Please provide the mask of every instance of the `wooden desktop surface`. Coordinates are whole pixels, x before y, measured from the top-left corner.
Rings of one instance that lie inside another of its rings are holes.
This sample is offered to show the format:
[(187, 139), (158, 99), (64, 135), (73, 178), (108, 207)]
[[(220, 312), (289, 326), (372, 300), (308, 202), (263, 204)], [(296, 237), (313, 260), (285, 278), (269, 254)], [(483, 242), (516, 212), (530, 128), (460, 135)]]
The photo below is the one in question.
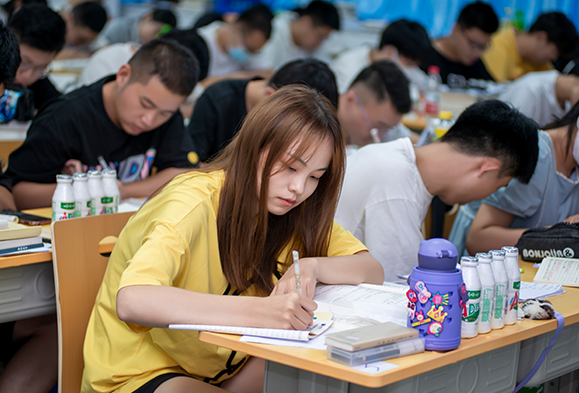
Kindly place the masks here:
[[(42, 252), (26, 254), (7, 256), (0, 257), (0, 268), (4, 268), (52, 261), (52, 251)], [(105, 238), (101, 244), (99, 244), (99, 253), (103, 254), (112, 252), (113, 249), (116, 242), (116, 238)], [(49, 218), (52, 216), (52, 211), (50, 207), (43, 208), (24, 210), (23, 212)], [(50, 232), (51, 224), (41, 226), (43, 231)]]
[[(477, 102), (477, 97), (465, 93), (451, 92), (441, 92), (440, 110), (451, 111), (455, 117), (459, 116), (465, 108), (476, 102)], [(427, 116), (418, 116), (415, 112), (411, 112), (405, 115), (404, 115), (401, 122), (407, 127), (416, 131), (422, 131), (427, 125), (431, 117)]]
[[(557, 326), (556, 320), (538, 321), (525, 319), (500, 330), (493, 330), (487, 334), (483, 334), (471, 339), (463, 339), (458, 349), (447, 352), (434, 352), (430, 351), (420, 354), (386, 360), (400, 367), (379, 374), (371, 375), (328, 360), (326, 351), (309, 349), (240, 342), (240, 336), (206, 332), (201, 332), (199, 336), (201, 341), (242, 352), (271, 361), (364, 386), (371, 387), (381, 387), (402, 380), (493, 350), (555, 330)], [(579, 297), (579, 288), (565, 287), (567, 293), (549, 298), (554, 305), (556, 310), (563, 314), (566, 326), (579, 322), (579, 308), (577, 304)], [(521, 261), (520, 265), (524, 270), (522, 277), (523, 281), (531, 282), (537, 270), (531, 263)]]

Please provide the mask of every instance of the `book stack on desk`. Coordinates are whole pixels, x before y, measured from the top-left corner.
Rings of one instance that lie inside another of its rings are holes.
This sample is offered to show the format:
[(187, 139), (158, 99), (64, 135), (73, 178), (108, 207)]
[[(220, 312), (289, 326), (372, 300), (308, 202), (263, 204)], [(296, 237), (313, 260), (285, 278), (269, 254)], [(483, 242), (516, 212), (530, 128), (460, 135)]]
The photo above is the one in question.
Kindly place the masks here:
[(388, 322), (379, 324), (348, 330), (332, 334), (326, 335), (327, 355), (328, 359), (352, 367), (381, 360), (422, 352), (424, 352), (424, 338), (418, 338), (418, 331), (414, 329), (401, 326), (391, 322)]
[(42, 229), (40, 226), (35, 226), (31, 227), (16, 223), (11, 221), (0, 219), (0, 255), (5, 255), (10, 253), (31, 250), (43, 247), (43, 243), (41, 235)]

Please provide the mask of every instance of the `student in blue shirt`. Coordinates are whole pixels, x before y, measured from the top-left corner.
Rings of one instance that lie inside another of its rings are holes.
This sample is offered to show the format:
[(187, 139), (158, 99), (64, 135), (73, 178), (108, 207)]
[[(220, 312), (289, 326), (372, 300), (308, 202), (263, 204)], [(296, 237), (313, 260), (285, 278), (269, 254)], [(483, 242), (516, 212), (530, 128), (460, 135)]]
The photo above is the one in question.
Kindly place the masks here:
[(473, 202), (461, 207), (449, 238), (455, 245), (460, 253), (468, 253), (473, 255), (477, 252), (484, 252), (504, 246), (514, 246), (525, 229), (549, 226), (561, 221), (579, 222), (579, 179), (577, 166), (579, 161), (579, 142), (577, 138), (577, 122), (579, 115), (579, 104), (576, 104), (565, 116), (546, 127), (544, 131), (539, 131), (539, 160), (529, 184), (523, 184), (515, 179), (510, 182), (507, 187), (501, 188), (485, 200)]

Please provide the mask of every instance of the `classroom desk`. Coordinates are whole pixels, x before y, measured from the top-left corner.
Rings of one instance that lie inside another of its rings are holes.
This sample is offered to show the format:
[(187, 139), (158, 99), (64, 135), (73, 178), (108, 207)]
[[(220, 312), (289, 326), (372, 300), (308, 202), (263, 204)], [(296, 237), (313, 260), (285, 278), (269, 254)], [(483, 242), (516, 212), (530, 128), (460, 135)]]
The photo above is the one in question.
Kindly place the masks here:
[[(478, 101), (478, 97), (464, 93), (452, 92), (440, 92), (441, 101), (440, 99), (440, 109), (446, 111), (452, 111), (454, 116), (458, 116), (465, 108)], [(414, 111), (403, 116), (402, 123), (409, 128), (416, 131), (422, 131), (427, 125), (431, 117), (427, 116), (423, 116), (419, 117)]]
[[(44, 315), (56, 312), (52, 258), (52, 251), (0, 257), (0, 323), (37, 316)], [(110, 253), (117, 239), (103, 239), (103, 241), (99, 246), (99, 253), (103, 254)], [(52, 217), (51, 207), (39, 209), (25, 210), (24, 212), (46, 217)], [(50, 224), (42, 226), (44, 231), (50, 232)]]
[[(266, 373), (263, 392), (289, 393), (302, 392), (330, 392), (334, 393), (391, 392), (513, 392), (516, 380), (524, 377), (550, 339), (557, 325), (555, 320), (545, 321), (522, 320), (514, 325), (469, 339), (463, 339), (458, 349), (447, 352), (428, 352), (386, 361), (399, 366), (394, 369), (373, 375), (361, 372), (328, 360), (326, 351), (239, 342), (239, 336), (207, 332), (200, 332), (200, 341), (224, 347), (266, 359)], [(551, 351), (537, 377), (532, 379), (528, 385), (553, 378), (579, 368), (579, 350), (577, 336), (579, 317), (579, 288), (565, 287), (565, 294), (549, 298), (559, 312), (565, 316), (565, 327), (555, 346)], [(536, 270), (531, 263), (520, 262), (524, 270), (523, 281), (532, 281)]]

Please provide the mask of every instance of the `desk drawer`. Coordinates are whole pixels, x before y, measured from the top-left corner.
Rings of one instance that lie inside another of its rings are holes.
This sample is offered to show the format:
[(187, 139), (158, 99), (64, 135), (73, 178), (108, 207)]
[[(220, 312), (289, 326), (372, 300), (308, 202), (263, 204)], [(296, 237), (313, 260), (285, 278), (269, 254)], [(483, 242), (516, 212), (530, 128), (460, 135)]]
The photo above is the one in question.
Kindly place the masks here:
[(34, 264), (0, 269), (0, 323), (53, 313), (56, 312), (54, 283), (52, 261)]
[[(537, 372), (526, 386), (536, 386), (544, 382), (555, 378), (570, 372), (579, 368), (579, 324), (574, 324), (569, 326), (564, 327), (560, 335)], [(517, 375), (517, 381), (521, 381), (525, 377), (535, 364), (541, 353), (547, 346), (553, 336), (554, 332), (550, 332), (521, 342), (520, 357)]]

